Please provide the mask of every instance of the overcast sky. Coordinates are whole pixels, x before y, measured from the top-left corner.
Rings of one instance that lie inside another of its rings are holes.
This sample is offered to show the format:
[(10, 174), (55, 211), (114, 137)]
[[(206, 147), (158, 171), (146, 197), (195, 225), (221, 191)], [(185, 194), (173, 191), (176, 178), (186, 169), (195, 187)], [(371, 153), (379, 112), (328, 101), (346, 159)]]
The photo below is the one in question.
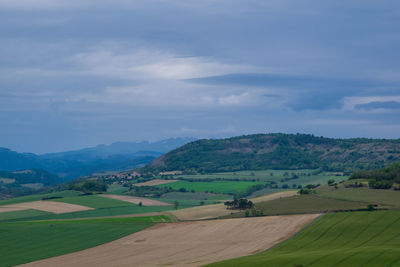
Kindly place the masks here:
[(173, 137), (222, 137), (262, 132), (309, 133), (331, 137), (355, 137), (400, 138), (400, 1), (352, 0), (323, 1), (319, 0), (241, 0), (158, 0), (113, 0), (0, 0), (0, 146), (19, 151), (41, 153), (75, 149), (118, 141), (158, 140)]

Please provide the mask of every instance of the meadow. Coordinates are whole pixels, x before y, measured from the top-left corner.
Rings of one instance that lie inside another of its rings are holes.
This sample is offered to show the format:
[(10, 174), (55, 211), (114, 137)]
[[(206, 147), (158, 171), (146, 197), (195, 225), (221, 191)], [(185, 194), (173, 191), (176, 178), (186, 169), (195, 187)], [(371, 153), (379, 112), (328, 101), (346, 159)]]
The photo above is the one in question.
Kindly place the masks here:
[(291, 188), (295, 188), (300, 185), (303, 186), (310, 184), (326, 184), (328, 180), (333, 180), (337, 182), (343, 181), (348, 179), (348, 176), (342, 176), (342, 173), (330, 172), (320, 172), (316, 170), (306, 169), (301, 169), (299, 170), (270, 170), (248, 171), (228, 172), (224, 172), (207, 174), (185, 175), (177, 175), (173, 176), (173, 179), (179, 179), (187, 181), (192, 180), (198, 182), (202, 180), (209, 181), (209, 180), (224, 181), (248, 181), (269, 183), (273, 183), (280, 188), (284, 186)]
[(122, 237), (147, 228), (159, 222), (169, 222), (170, 218), (164, 215), (156, 216), (125, 218), (88, 219), (82, 220), (57, 221), (17, 222), (4, 222), (0, 223), (0, 231), (1, 235), (0, 244), (0, 266), (11, 266), (24, 263), (77, 251), (92, 247), (118, 239)]
[(291, 239), (284, 242), (265, 252), (253, 255), (221, 262), (207, 265), (211, 267), (236, 266), (400, 266), (400, 211), (376, 211), (372, 212), (328, 213)]
[(378, 203), (382, 205), (388, 205), (394, 207), (392, 208), (400, 209), (400, 191), (393, 190), (375, 189), (371, 189), (367, 187), (355, 188), (346, 188), (345, 186), (347, 182), (343, 184), (339, 184), (338, 188), (336, 190), (334, 187), (326, 186), (322, 186), (316, 189), (317, 194), (323, 196), (336, 199), (357, 201), (361, 201), (369, 203)]
[(155, 186), (161, 188), (165, 187), (169, 187), (175, 190), (178, 190), (182, 188), (186, 189), (188, 191), (195, 190), (193, 191), (209, 192), (227, 194), (232, 194), (245, 191), (250, 186), (258, 184), (266, 184), (261, 182), (243, 181), (222, 181), (200, 182), (179, 181), (165, 185), (157, 185)]
[[(278, 199), (257, 203), (255, 205), (255, 209), (262, 210), (264, 215), (287, 215), (294, 214), (317, 213), (340, 211), (358, 210), (367, 208), (367, 203), (358, 201), (340, 200), (324, 197), (319, 196), (314, 194), (308, 195), (301, 195), (289, 197)], [(243, 217), (245, 216), (245, 212), (239, 212), (226, 217), (232, 218)]]

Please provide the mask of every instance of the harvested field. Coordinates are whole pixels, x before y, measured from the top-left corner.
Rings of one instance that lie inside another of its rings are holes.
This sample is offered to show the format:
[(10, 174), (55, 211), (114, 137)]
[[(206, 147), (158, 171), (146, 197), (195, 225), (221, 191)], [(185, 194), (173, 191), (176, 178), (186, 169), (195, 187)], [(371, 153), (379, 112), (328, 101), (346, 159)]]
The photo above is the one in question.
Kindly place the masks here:
[(276, 216), (252, 218), (173, 223), (160, 224), (112, 242), (78, 252), (29, 263), (22, 266), (73, 266), (77, 267), (84, 266), (160, 266), (164, 265), (179, 266), (198, 266), (217, 261), (239, 257), (263, 251), (291, 236), (320, 215), (314, 214), (310, 215)]
[(143, 206), (170, 206), (172, 205), (168, 203), (150, 199), (137, 197), (127, 196), (120, 195), (104, 194), (99, 195), (99, 196), (107, 198), (115, 199), (132, 203), (136, 204), (140, 204), (138, 203), (142, 202)]
[[(199, 220), (216, 218), (228, 215), (235, 213), (240, 212), (240, 210), (230, 210), (226, 209), (225, 205), (221, 203), (222, 204), (216, 204), (196, 207), (178, 210), (170, 211), (166, 212), (171, 214), (178, 219), (183, 221), (188, 220)], [(256, 203), (263, 202), (292, 196), (298, 193), (295, 191), (283, 191), (285, 192), (280, 192), (252, 199), (250, 200)]]
[(154, 179), (156, 180), (146, 181), (148, 182), (138, 183), (134, 184), (134, 186), (152, 186), (166, 184), (176, 182), (179, 180), (168, 180), (158, 179)]
[(21, 203), (2, 206), (0, 208), (0, 212), (14, 211), (23, 210), (33, 209), (38, 210), (55, 213), (56, 214), (68, 213), (73, 212), (89, 210), (92, 210), (92, 208), (80, 205), (51, 201), (33, 201), (31, 202), (27, 202)]
[(292, 190), (294, 191), (287, 191), (279, 192), (267, 195), (254, 198), (253, 198), (250, 200), (254, 203), (258, 203), (273, 200), (281, 198), (284, 198), (293, 196), (298, 195), (297, 190)]

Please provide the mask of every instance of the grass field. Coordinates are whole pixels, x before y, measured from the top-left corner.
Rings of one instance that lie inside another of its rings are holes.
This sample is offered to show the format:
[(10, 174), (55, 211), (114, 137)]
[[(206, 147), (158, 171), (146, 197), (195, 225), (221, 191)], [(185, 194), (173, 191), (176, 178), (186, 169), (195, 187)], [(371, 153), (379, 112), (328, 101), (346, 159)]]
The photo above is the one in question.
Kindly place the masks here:
[(184, 188), (188, 191), (194, 190), (198, 192), (204, 192), (208, 191), (209, 192), (226, 194), (230, 193), (243, 192), (249, 187), (253, 185), (260, 184), (265, 184), (261, 182), (239, 181), (223, 181), (201, 182), (197, 182), (179, 181), (165, 185), (157, 185), (157, 187), (170, 187), (177, 190)]
[[(322, 197), (317, 195), (311, 194), (313, 195), (301, 195), (278, 199), (257, 203), (255, 205), (256, 208), (263, 211), (264, 215), (283, 215), (292, 214), (313, 213), (317, 213), (333, 211), (348, 210), (366, 209), (367, 203), (355, 201), (343, 200), (339, 200), (330, 198)], [(228, 217), (244, 217), (244, 211), (239, 213), (235, 213)]]
[[(316, 184), (326, 184), (328, 180), (332, 179), (338, 182), (338, 181), (347, 180), (349, 176), (336, 176), (337, 173), (331, 172), (323, 172), (315, 174), (315, 170), (304, 169), (302, 170), (273, 170), (251, 171), (226, 172), (218, 173), (207, 174), (185, 175), (178, 175), (174, 176), (174, 179), (184, 178), (185, 179), (228, 179), (226, 180), (236, 179), (254, 181), (268, 182), (272, 181), (275, 182), (279, 185), (287, 184), (291, 186), (292, 184), (301, 185), (306, 185), (311, 183)], [(295, 173), (298, 177), (297, 179), (292, 179), (285, 181), (281, 180), (289, 178)]]
[(370, 189), (366, 187), (358, 188), (346, 188), (342, 185), (339, 185), (338, 189), (332, 188), (334, 187), (325, 186), (318, 188), (317, 191), (318, 195), (324, 196), (337, 199), (349, 200), (358, 201), (362, 201), (370, 203), (379, 203), (384, 205), (388, 205), (392, 206), (396, 208), (400, 208), (400, 191), (391, 190), (375, 189)]
[(56, 198), (71, 197), (77, 196), (82, 194), (81, 192), (69, 190), (65, 191), (56, 192), (45, 194), (41, 194), (31, 195), (3, 200), (0, 201), (0, 206), (2, 205), (6, 205), (19, 203), (26, 202), (41, 200), (46, 198), (50, 199), (51, 198), (55, 198), (50, 200), (54, 201)]
[(400, 266), (400, 212), (396, 211), (376, 211), (372, 212), (330, 213), (324, 216), (302, 232), (293, 238), (265, 252), (254, 255), (207, 265), (211, 267), (234, 266)]
[(20, 222), (7, 222), (0, 223), (0, 266), (11, 266), (45, 258), (51, 257), (81, 250), (115, 240), (127, 235), (141, 230), (151, 226), (158, 222), (170, 222), (169, 216), (157, 216), (126, 218), (114, 218), (83, 220), (61, 221)]

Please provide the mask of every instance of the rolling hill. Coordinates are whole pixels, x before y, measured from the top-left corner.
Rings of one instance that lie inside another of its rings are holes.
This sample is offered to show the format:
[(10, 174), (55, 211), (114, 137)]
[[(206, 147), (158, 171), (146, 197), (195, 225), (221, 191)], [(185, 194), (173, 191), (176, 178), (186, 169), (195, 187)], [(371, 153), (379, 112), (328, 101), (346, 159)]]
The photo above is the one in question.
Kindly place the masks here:
[(207, 139), (191, 142), (166, 154), (155, 160), (143, 170), (152, 171), (170, 171), (179, 170), (188, 173), (216, 172), (250, 170), (277, 169), (311, 169), (318, 168), (331, 171), (344, 171), (349, 173), (355, 170), (362, 170), (383, 167), (400, 160), (400, 139), (368, 139), (364, 138), (342, 139), (319, 137), (303, 134), (260, 134), (241, 136), (224, 139)]
[(130, 169), (150, 163), (155, 158), (192, 140), (191, 138), (175, 138), (151, 143), (149, 142), (119, 142), (108, 145), (100, 145), (95, 147), (72, 151), (39, 155), (31, 153), (19, 153), (6, 148), (0, 148), (0, 171), (20, 171), (28, 169), (42, 169), (55, 174), (64, 179), (69, 179), (101, 171), (120, 171)]

